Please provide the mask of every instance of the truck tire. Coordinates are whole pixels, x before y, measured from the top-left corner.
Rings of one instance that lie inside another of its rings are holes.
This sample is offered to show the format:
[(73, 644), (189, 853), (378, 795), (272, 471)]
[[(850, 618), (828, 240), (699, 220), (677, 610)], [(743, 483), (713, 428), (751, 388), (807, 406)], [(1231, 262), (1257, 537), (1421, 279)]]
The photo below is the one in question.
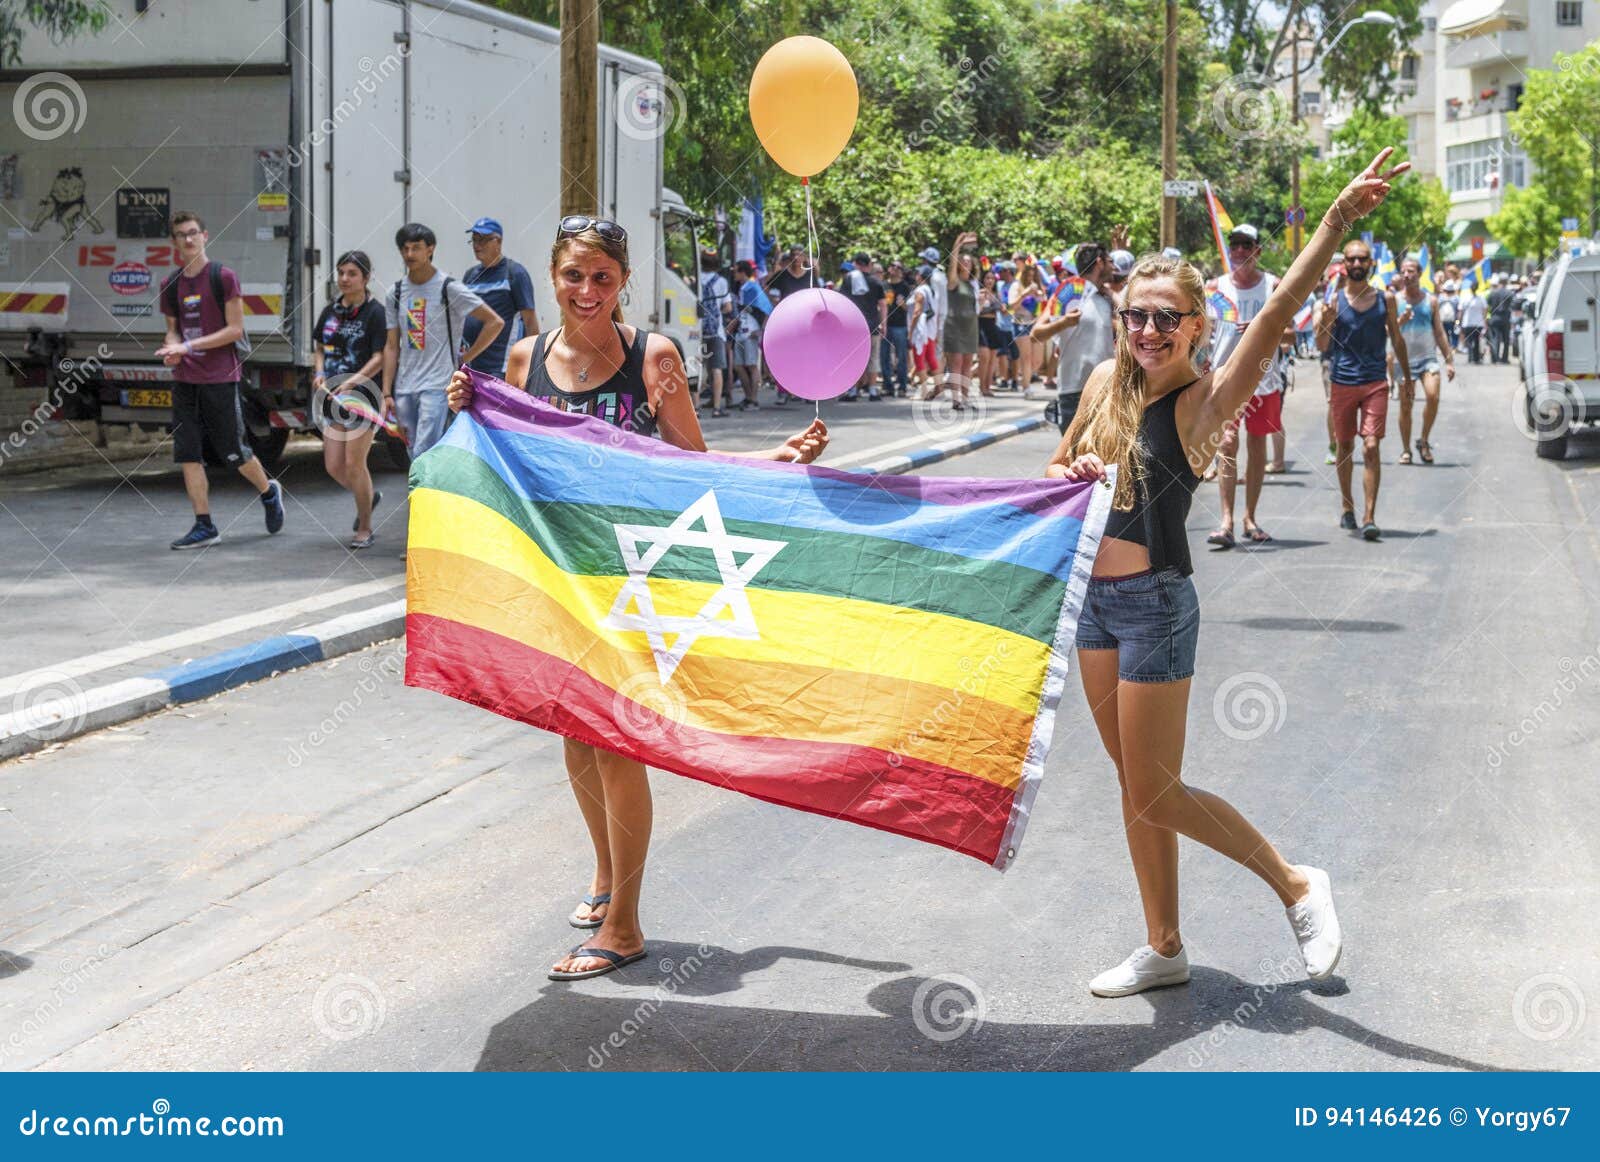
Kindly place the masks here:
[(1562, 460), (1566, 457), (1571, 416), (1561, 407), (1541, 408), (1536, 404), (1533, 393), (1526, 394), (1526, 409), (1529, 426), (1535, 437), (1535, 450), (1538, 458), (1550, 460)]
[(1539, 458), (1551, 460), (1563, 460), (1566, 456), (1568, 441), (1568, 436), (1564, 433), (1547, 437), (1540, 435), (1535, 446), (1536, 454)]
[(397, 469), (403, 472), (408, 472), (411, 465), (411, 459), (407, 445), (402, 441), (385, 434), (380, 437), (392, 465)]
[(248, 444), (265, 471), (271, 473), (276, 469), (280, 462), (290, 435), (288, 429), (270, 428), (263, 434), (257, 434), (254, 430), (247, 427), (246, 434)]

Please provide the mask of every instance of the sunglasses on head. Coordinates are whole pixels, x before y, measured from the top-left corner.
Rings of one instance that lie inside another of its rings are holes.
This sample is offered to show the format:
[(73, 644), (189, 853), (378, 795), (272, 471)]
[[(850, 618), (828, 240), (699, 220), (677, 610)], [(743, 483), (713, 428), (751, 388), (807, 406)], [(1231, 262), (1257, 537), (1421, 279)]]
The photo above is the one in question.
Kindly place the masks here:
[(625, 243), (628, 236), (626, 230), (615, 222), (608, 219), (590, 217), (585, 215), (569, 215), (561, 219), (558, 229), (558, 236), (573, 236), (591, 229), (601, 237), (612, 242)]
[(1180, 312), (1164, 308), (1151, 312), (1136, 308), (1128, 308), (1118, 312), (1124, 326), (1129, 332), (1134, 333), (1142, 331), (1148, 323), (1153, 323), (1157, 331), (1163, 334), (1174, 333), (1185, 318), (1197, 316), (1201, 313), (1197, 310)]

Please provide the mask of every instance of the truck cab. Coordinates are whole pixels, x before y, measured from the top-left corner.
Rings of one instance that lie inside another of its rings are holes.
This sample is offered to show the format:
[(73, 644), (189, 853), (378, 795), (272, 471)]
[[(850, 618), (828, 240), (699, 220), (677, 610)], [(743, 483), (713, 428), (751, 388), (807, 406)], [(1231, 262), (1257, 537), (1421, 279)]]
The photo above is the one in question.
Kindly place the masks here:
[(671, 338), (682, 353), (690, 386), (698, 388), (700, 376), (700, 337), (698, 299), (699, 219), (675, 191), (664, 187), (661, 194), (662, 251), (659, 264), (659, 306), (656, 327)]
[(1600, 423), (1600, 243), (1590, 242), (1562, 256), (1553, 273), (1544, 280), (1525, 355), (1524, 406), (1538, 456), (1549, 459), (1565, 458), (1570, 429), (1578, 423)]

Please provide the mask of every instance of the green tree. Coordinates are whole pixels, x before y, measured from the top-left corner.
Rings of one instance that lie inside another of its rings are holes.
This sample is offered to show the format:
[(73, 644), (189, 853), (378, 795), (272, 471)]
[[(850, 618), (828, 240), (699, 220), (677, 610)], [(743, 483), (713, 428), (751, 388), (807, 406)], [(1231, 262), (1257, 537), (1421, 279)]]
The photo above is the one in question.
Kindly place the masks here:
[(1536, 183), (1525, 188), (1507, 187), (1501, 210), (1486, 220), (1486, 226), (1500, 241), (1518, 255), (1529, 259), (1541, 260), (1555, 252), (1560, 243), (1562, 208), (1543, 184)]
[[(1519, 143), (1533, 165), (1544, 195), (1560, 212), (1558, 216), (1593, 217), (1599, 208), (1594, 205), (1595, 190), (1600, 184), (1596, 155), (1600, 148), (1600, 42), (1592, 43), (1575, 54), (1557, 54), (1555, 68), (1529, 72), (1520, 106), (1506, 118), (1513, 139)], [(1512, 190), (1507, 190), (1508, 209)]]
[[(1304, 168), (1302, 183), (1303, 199), (1309, 217), (1323, 213), (1354, 174), (1385, 146), (1396, 147), (1389, 166), (1408, 159), (1404, 145), (1406, 126), (1404, 119), (1358, 110), (1332, 135), (1328, 157)], [(1361, 223), (1361, 229), (1386, 242), (1396, 254), (1427, 244), (1433, 254), (1443, 254), (1448, 244), (1449, 196), (1436, 177), (1421, 178), (1409, 173), (1399, 178), (1381, 207)]]
[(21, 41), (26, 24), (43, 31), (54, 40), (68, 39), (85, 30), (97, 32), (106, 25), (110, 13), (103, 0), (0, 0), (0, 63), (7, 67), (15, 67), (26, 63), (21, 60)]

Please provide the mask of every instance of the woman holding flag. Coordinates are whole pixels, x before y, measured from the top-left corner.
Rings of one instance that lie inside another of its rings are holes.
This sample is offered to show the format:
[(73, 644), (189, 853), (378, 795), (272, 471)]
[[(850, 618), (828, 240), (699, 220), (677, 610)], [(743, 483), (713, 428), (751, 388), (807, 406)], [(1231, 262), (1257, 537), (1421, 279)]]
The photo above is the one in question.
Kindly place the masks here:
[[(680, 449), (707, 451), (680, 355), (669, 338), (624, 324), (620, 301), (630, 273), (627, 232), (612, 220), (571, 214), (561, 220), (552, 250), (550, 271), (560, 318), (556, 329), (522, 339), (510, 349), (506, 382), (564, 411), (596, 416), (630, 433), (659, 436)], [(652, 823), (652, 802), (646, 767), (632, 759), (570, 739), (564, 740), (567, 772), (594, 847), (596, 866), (586, 897), (568, 919), (573, 928), (597, 930), (592, 938), (557, 961), (548, 975), (552, 980), (574, 980), (603, 975), (645, 956), (638, 907)], [(775, 447), (742, 455), (809, 464), (828, 446), (827, 428), (820, 419)], [(467, 372), (458, 370), (451, 379), (447, 401), (454, 412), (471, 404), (472, 384)]]
[(376, 431), (390, 401), (384, 397), (378, 380), (388, 330), (383, 305), (370, 295), (371, 260), (364, 251), (354, 250), (341, 255), (336, 262), (337, 297), (326, 306), (314, 325), (314, 413), (322, 431), (325, 468), (332, 479), (352, 493), (357, 507), (350, 550), (369, 549), (376, 538), (371, 526), (371, 512), (381, 500), (381, 492), (375, 488), (366, 462)]
[(1236, 808), (1215, 794), (1188, 786), (1181, 778), (1189, 692), (1195, 663), (1199, 617), (1185, 528), (1194, 492), (1227, 424), (1253, 396), (1265, 362), (1351, 225), (1377, 208), (1408, 163), (1384, 169), (1393, 149), (1385, 148), (1346, 186), (1223, 367), (1200, 373), (1195, 357), (1209, 339), (1204, 282), (1193, 266), (1154, 254), (1138, 263), (1128, 281), (1115, 358), (1095, 369), (1079, 412), (1053, 456), (1046, 475), (1073, 480), (1109, 480), (1107, 464), (1117, 465), (1113, 503), (1088, 587), (1076, 639), (1085, 691), (1102, 740), (1118, 771), (1128, 842), (1143, 905), (1148, 942), (1089, 984), (1096, 996), (1121, 996), (1189, 980), (1188, 959), (1179, 928), (1178, 834), (1197, 840), (1252, 870), (1269, 885), (1286, 908), (1308, 975), (1317, 980), (1332, 975), (1343, 945), (1327, 872), (1289, 863)]

